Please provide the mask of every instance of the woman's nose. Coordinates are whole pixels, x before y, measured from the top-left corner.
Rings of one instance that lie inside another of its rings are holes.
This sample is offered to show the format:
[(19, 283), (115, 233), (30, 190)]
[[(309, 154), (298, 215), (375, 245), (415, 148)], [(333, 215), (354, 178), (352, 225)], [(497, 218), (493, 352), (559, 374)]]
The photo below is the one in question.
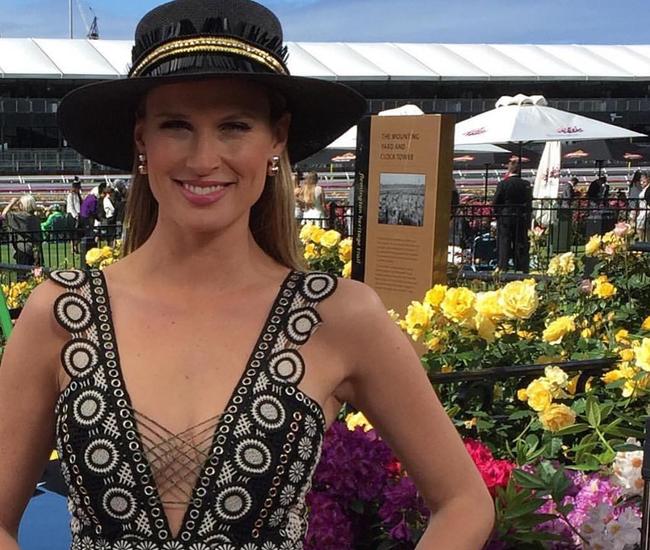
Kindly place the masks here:
[(197, 132), (194, 137), (186, 161), (187, 166), (199, 175), (206, 175), (211, 173), (221, 165), (221, 157), (219, 141), (215, 136), (208, 132)]

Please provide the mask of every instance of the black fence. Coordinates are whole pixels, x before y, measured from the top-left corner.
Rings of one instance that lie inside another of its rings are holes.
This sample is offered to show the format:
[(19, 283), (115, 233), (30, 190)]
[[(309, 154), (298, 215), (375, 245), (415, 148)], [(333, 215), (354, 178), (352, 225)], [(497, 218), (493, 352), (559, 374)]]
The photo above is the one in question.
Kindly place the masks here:
[(449, 261), (471, 271), (491, 271), (495, 269), (521, 271), (546, 269), (550, 259), (557, 254), (572, 251), (577, 254), (583, 252), (586, 244), (591, 236), (603, 234), (614, 229), (618, 221), (630, 224), (635, 240), (646, 243), (650, 238), (650, 213), (645, 201), (621, 198), (602, 202), (590, 201), (586, 199), (534, 199), (530, 205), (494, 206), (488, 203), (476, 202), (462, 203), (452, 208), (449, 239)]

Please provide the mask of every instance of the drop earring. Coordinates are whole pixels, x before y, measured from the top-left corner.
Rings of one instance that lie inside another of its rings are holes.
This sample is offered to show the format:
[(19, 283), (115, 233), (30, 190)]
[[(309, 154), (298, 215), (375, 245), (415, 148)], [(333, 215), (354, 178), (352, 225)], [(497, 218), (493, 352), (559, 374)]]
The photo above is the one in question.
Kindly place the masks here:
[(138, 170), (139, 174), (144, 175), (148, 174), (147, 160), (145, 154), (139, 154), (138, 157), (139, 164), (138, 165)]
[(279, 173), (280, 167), (279, 165), (280, 157), (276, 155), (274, 156), (273, 156), (270, 162), (269, 167), (267, 171), (268, 176), (275, 177)]

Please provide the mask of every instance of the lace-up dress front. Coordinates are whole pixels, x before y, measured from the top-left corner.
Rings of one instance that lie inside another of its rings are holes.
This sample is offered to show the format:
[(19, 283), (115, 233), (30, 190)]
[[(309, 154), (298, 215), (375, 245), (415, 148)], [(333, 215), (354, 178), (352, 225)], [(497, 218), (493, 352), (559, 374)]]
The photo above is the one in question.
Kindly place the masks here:
[[(263, 329), (223, 413), (177, 435), (133, 409), (121, 371), (106, 282), (101, 271), (54, 271), (50, 277), (66, 289), (55, 302), (55, 319), (72, 335), (60, 354), (63, 366), (71, 380), (56, 403), (56, 437), (62, 472), (69, 488), (73, 550), (301, 550), (307, 526), (305, 499), (321, 450), (326, 419), (320, 406), (297, 388), (306, 370), (300, 351), (321, 322), (316, 305), (334, 292), (337, 280), (328, 274), (292, 272), (284, 280), (269, 313)], [(184, 517), (177, 534), (170, 530), (163, 504), (184, 506)]]

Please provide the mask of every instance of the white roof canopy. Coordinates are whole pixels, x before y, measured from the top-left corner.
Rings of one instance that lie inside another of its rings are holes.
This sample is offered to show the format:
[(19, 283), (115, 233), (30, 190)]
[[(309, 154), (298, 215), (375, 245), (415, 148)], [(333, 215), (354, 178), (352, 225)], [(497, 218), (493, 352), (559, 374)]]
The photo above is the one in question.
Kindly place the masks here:
[[(650, 80), (650, 45), (544, 45), (484, 44), (289, 42), (289, 67), (292, 74), (333, 80), (401, 80), (426, 81), (449, 80), (499, 81), (608, 80)], [(110, 79), (124, 76), (130, 64), (131, 41), (113, 40), (0, 38), (0, 78), (41, 78)]]

